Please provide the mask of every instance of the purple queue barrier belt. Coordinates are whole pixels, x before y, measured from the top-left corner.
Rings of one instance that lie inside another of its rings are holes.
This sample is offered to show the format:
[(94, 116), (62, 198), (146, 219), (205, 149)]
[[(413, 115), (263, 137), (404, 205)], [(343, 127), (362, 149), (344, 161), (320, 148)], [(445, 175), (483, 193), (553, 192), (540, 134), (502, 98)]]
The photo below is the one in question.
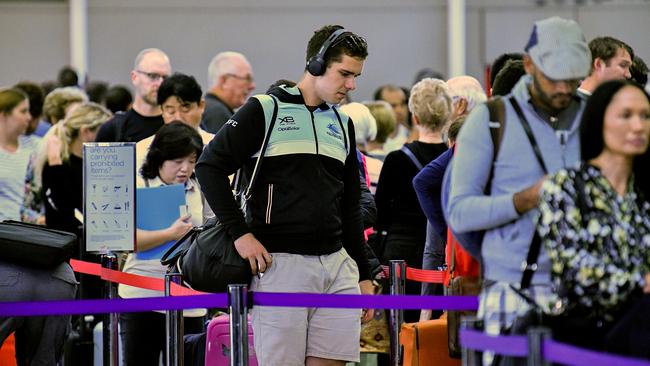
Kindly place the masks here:
[(545, 359), (552, 362), (556, 362), (574, 366), (608, 365), (625, 366), (650, 366), (650, 361), (589, 350), (547, 339), (543, 344), (543, 355)]
[(525, 357), (528, 353), (528, 341), (526, 336), (496, 336), (487, 334), (480, 331), (464, 329), (460, 328), (460, 340), (462, 346), (471, 349), (484, 351), (489, 350), (502, 355), (518, 357)]
[[(0, 316), (32, 316), (111, 313), (132, 312), (159, 310), (176, 310), (192, 308), (228, 307), (228, 294), (221, 294), (141, 298), (126, 299), (94, 300), (51, 301), (39, 302), (0, 302)], [(334, 308), (429, 309), (474, 310), (478, 309), (478, 298), (473, 296), (426, 296), (404, 295), (393, 296), (387, 295), (332, 295), (293, 293), (256, 293), (252, 292), (253, 304), (263, 306), (308, 307), (323, 307)]]
[(0, 316), (34, 316), (57, 315), (88, 314), (134, 312), (161, 310), (177, 310), (189, 308), (228, 307), (228, 294), (222, 293), (220, 294), (142, 298), (122, 299), (75, 300), (63, 301), (23, 302), (0, 302)]
[(344, 308), (402, 309), (463, 310), (478, 310), (478, 297), (474, 296), (428, 296), (406, 295), (330, 295), (299, 293), (275, 293), (253, 292), (253, 304), (261, 306), (309, 307)]
[[(650, 361), (588, 350), (551, 340), (550, 338), (543, 341), (543, 355), (545, 360), (573, 366), (611, 365), (622, 366), (650, 366)], [(526, 357), (528, 353), (528, 340), (526, 336), (517, 336), (501, 335), (499, 336), (489, 335), (477, 330), (460, 329), (460, 338), (462, 346), (473, 350), (490, 351), (507, 356), (522, 357)]]

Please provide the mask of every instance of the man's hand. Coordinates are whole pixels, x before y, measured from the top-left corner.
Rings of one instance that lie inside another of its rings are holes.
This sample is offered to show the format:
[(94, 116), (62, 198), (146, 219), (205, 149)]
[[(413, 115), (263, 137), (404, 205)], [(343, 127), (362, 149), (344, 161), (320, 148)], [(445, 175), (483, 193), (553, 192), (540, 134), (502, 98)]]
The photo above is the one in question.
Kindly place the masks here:
[[(373, 283), (369, 280), (362, 280), (359, 284), (361, 294), (366, 295), (374, 295), (376, 288)], [(374, 309), (363, 309), (362, 313), (361, 322), (365, 323), (369, 321), (373, 318), (374, 313)]]
[(540, 193), (542, 184), (546, 180), (547, 176), (543, 176), (533, 185), (521, 191), (514, 194), (513, 198), (513, 202), (517, 213), (521, 215), (537, 207), (540, 197)]
[(235, 247), (240, 256), (244, 259), (249, 261), (251, 268), (253, 274), (257, 274), (258, 270), (263, 273), (272, 264), (272, 258), (271, 256), (264, 247), (251, 233), (247, 233), (234, 241)]

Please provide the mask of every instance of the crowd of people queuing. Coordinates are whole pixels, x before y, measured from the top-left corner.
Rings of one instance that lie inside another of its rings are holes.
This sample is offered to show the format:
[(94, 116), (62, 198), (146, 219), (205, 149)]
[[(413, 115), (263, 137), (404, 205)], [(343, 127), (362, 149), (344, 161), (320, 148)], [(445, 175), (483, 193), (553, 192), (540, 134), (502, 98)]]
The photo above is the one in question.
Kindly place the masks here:
[[(137, 231), (137, 248), (146, 251), (178, 238), (215, 216), (232, 236), (238, 253), (252, 265), (252, 290), (272, 292), (311, 292), (327, 294), (373, 294), (382, 274), (379, 265), (403, 258), (410, 267), (447, 270), (453, 255), (457, 274), (482, 277), (479, 313), (488, 334), (509, 333), (531, 308), (566, 320), (553, 336), (586, 347), (648, 357), (648, 349), (633, 349), (612, 334), (631, 313), (646, 324), (650, 286), (650, 99), (647, 84), (648, 67), (629, 45), (606, 35), (587, 42), (577, 22), (556, 17), (535, 22), (523, 53), (506, 53), (493, 62), (487, 88), (468, 74), (445, 79), (429, 70), (417, 78), (410, 88), (389, 84), (378, 87), (373, 101), (353, 102), (349, 99), (372, 49), (363, 37), (338, 25), (316, 29), (307, 46), (305, 71), (299, 81), (279, 80), (263, 94), (251, 96), (255, 86), (252, 66), (243, 54), (230, 51), (218, 53), (208, 65), (208, 90), (204, 93), (193, 76), (173, 71), (169, 57), (161, 49), (147, 48), (138, 53), (130, 73), (133, 95), (124, 86), (93, 82), (81, 87), (73, 68), (61, 69), (57, 84), (22, 81), (0, 91), (0, 220), (18, 220), (79, 234), (83, 231), (75, 212), (82, 212), (82, 147), (85, 142), (135, 142), (138, 188), (183, 184), (188, 211), (165, 229)], [(360, 324), (373, 318), (373, 310), (254, 307), (252, 319), (259, 365), (337, 365), (359, 361)], [(71, 325), (71, 317), (0, 318), (0, 343), (15, 331), (18, 365), (54, 365), (61, 360), (64, 341)], [(74, 299), (78, 284), (67, 262), (52, 270), (26, 268), (0, 260), (0, 273), (15, 280), (0, 285), (1, 300)], [(159, 312), (120, 314), (123, 365), (157, 365), (165, 344), (164, 316)], [(262, 168), (250, 199), (243, 208), (233, 195), (230, 176), (240, 169), (249, 178), (275, 107), (278, 121), (270, 134)], [(129, 253), (121, 269), (125, 272), (161, 278), (167, 272), (158, 259)], [(185, 312), (185, 333), (205, 333), (206, 309), (190, 309)], [(406, 294), (443, 294), (443, 288), (407, 282)], [(158, 292), (119, 285), (121, 298), (160, 296)], [(426, 309), (404, 313), (408, 323), (441, 315)], [(487, 352), (482, 356), (485, 364), (516, 362)], [(496, 119), (486, 101), (490, 96), (497, 107)], [(35, 284), (42, 286), (28, 294), (21, 290)], [(479, 233), (473, 243), (463, 234)], [(99, 285), (82, 279), (81, 287)], [(87, 297), (99, 296), (97, 291), (86, 290)], [(638, 331), (627, 321), (628, 332)]]

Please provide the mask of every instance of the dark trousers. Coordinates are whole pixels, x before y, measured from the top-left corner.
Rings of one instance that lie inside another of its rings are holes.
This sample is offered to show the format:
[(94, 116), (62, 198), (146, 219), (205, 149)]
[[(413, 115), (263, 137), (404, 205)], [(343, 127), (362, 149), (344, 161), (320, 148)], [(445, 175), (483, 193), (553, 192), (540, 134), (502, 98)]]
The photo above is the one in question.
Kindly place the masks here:
[[(70, 316), (61, 316), (5, 317), (0, 317), (0, 346), (10, 334), (15, 331), (16, 358), (18, 366), (37, 365), (56, 365), (61, 360), (63, 353), (63, 347), (70, 328)], [(73, 271), (67, 263), (63, 263), (51, 270), (37, 269), (0, 261), (0, 300), (8, 302), (27, 301), (71, 300), (75, 299), (76, 287)]]
[[(158, 366), (161, 352), (162, 352), (164, 361), (166, 344), (165, 314), (154, 312), (142, 312), (138, 313), (124, 313), (120, 314), (120, 334), (123, 344), (123, 353), (122, 358), (124, 366)], [(184, 334), (192, 334), (204, 332), (204, 325), (205, 317), (184, 317)]]
[[(385, 245), (383, 261), (388, 266), (390, 260), (405, 260), (408, 267), (417, 268), (421, 268), (422, 264), (424, 248), (424, 238), (420, 239), (411, 236), (401, 235), (389, 234)], [(406, 280), (405, 294), (410, 295), (420, 295), (422, 286), (420, 282)], [(419, 320), (420, 310), (404, 310), (404, 321), (408, 323), (416, 322)]]

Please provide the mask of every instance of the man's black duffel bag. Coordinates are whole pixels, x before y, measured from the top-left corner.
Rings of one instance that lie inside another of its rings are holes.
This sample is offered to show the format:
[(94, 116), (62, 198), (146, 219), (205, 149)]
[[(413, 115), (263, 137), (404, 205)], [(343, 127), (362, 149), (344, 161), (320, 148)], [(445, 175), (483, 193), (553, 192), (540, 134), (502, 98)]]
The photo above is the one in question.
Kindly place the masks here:
[(39, 268), (51, 268), (71, 258), (73, 254), (77, 241), (77, 237), (75, 234), (62, 231), (48, 229), (42, 226), (7, 220), (0, 222), (0, 260), (22, 265)]

